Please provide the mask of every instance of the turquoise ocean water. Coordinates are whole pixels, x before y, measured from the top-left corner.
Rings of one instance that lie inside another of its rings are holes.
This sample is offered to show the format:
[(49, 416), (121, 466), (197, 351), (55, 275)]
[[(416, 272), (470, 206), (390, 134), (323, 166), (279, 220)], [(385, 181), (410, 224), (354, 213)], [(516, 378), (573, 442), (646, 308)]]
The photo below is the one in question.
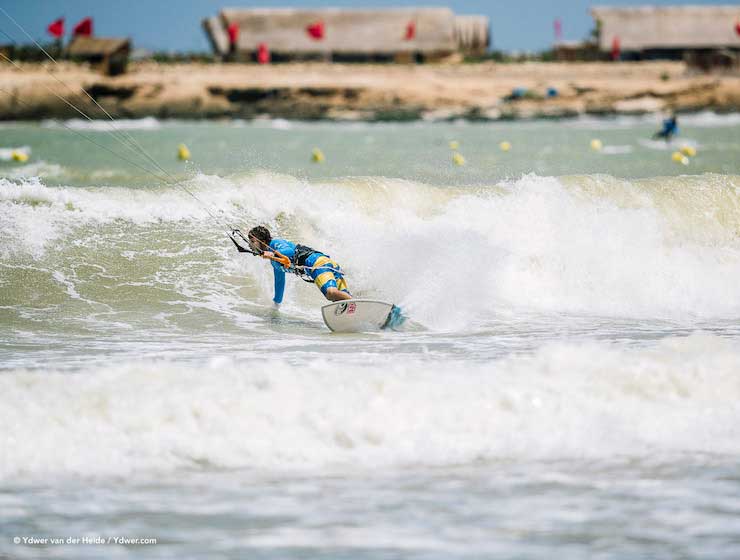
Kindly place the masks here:
[[(163, 169), (124, 147), (102, 122), (2, 123), (0, 131), (0, 558), (350, 558), (354, 559), (543, 558), (738, 558), (740, 548), (740, 116), (705, 113), (681, 118), (681, 135), (671, 145), (649, 139), (660, 123), (653, 117), (503, 123), (307, 124), (277, 120), (194, 123), (145, 120), (117, 122)], [(237, 253), (225, 234), (227, 225), (246, 229), (257, 224), (326, 252), (342, 265), (353, 293), (399, 304), (410, 319), (401, 331), (336, 336), (321, 321), (322, 296), (314, 287), (290, 277), (281, 309), (271, 307), (272, 273), (263, 260)], [(671, 154), (685, 145), (697, 150), (686, 166), (673, 161)], [(177, 144), (188, 144), (192, 162), (176, 161)], [(25, 165), (11, 161), (13, 149), (31, 154)], [(453, 140), (467, 165), (452, 164)], [(314, 147), (326, 154), (324, 164), (310, 162)], [(51, 539), (89, 539), (82, 543), (55, 544)], [(136, 538), (157, 540), (149, 544), (122, 543)]]

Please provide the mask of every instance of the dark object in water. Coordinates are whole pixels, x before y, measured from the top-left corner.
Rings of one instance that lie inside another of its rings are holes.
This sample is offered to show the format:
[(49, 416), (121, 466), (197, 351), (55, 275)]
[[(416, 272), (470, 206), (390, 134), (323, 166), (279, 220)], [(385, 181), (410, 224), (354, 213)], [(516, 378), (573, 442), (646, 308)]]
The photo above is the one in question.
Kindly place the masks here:
[(653, 135), (653, 139), (663, 138), (668, 142), (674, 135), (678, 134), (678, 127), (676, 114), (671, 116), (663, 121), (663, 128), (657, 132)]

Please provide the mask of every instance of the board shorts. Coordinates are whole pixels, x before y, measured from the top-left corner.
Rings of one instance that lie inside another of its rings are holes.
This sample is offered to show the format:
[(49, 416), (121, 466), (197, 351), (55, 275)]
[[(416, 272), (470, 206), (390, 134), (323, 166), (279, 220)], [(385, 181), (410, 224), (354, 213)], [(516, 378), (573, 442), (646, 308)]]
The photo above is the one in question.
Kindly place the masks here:
[(336, 288), (345, 293), (350, 293), (340, 268), (338, 264), (326, 256), (320, 256), (315, 261), (313, 265), (309, 270), (309, 274), (317, 286), (325, 296), (329, 288)]

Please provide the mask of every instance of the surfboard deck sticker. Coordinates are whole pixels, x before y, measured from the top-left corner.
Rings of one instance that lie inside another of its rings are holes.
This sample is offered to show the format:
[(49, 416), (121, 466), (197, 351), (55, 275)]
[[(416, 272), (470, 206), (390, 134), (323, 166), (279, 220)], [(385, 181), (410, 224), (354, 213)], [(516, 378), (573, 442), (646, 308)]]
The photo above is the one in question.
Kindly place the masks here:
[(397, 327), (405, 320), (399, 308), (389, 303), (373, 300), (353, 299), (329, 304), (322, 307), (322, 316), (327, 327), (334, 332), (365, 332)]

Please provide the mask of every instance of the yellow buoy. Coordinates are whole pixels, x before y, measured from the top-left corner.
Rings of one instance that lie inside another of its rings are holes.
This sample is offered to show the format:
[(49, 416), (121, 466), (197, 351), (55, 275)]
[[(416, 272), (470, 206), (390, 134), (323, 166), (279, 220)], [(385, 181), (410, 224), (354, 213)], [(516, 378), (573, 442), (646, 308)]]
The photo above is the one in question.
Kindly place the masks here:
[(684, 155), (688, 157), (692, 157), (696, 156), (696, 150), (693, 146), (685, 145), (681, 147), (680, 152)]
[(672, 159), (675, 163), (679, 163), (683, 165), (688, 165), (689, 163), (689, 159), (683, 154), (679, 151), (673, 152)]
[(191, 154), (189, 150), (185, 144), (179, 144), (177, 151), (177, 156), (179, 160), (183, 161), (187, 161), (191, 159)]
[(593, 151), (601, 151), (603, 147), (602, 141), (598, 139), (592, 139), (590, 143), (590, 146)]
[(322, 151), (318, 148), (314, 148), (312, 151), (312, 158), (311, 158), (314, 163), (321, 163), (325, 161), (325, 157)]
[(507, 141), (502, 141), (499, 145), (500, 149), (505, 152), (508, 152), (511, 148), (511, 143)]
[(25, 152), (17, 150), (13, 150), (11, 153), (11, 159), (16, 162), (24, 163), (28, 161), (29, 157), (29, 155)]
[(459, 148), (459, 142), (455, 140), (453, 140), (449, 142), (449, 145), (450, 149), (454, 150), (458, 150)]
[(465, 165), (466, 162), (464, 157), (459, 153), (455, 152), (452, 157), (452, 159), (453, 163), (459, 166)]

